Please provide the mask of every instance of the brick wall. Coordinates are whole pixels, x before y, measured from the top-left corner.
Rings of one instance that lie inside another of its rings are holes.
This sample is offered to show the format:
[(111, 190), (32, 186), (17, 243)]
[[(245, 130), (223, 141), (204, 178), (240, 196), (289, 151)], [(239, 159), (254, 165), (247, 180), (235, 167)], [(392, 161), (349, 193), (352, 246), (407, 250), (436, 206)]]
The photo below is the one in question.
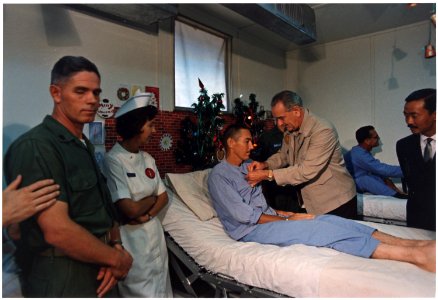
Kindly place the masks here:
[[(194, 116), (193, 112), (187, 111), (176, 111), (172, 112), (166, 111), (160, 111), (157, 116), (156, 127), (157, 132), (153, 134), (148, 144), (141, 149), (152, 155), (156, 161), (157, 167), (162, 178), (167, 173), (184, 173), (192, 171), (192, 165), (177, 164), (174, 153), (177, 143), (181, 138), (180, 130), (181, 126), (181, 121), (188, 116)], [(106, 134), (105, 145), (106, 151), (109, 151), (116, 142), (121, 139), (119, 138), (116, 132), (114, 118), (106, 119), (105, 126)], [(166, 151), (161, 150), (160, 145), (160, 140), (163, 134), (167, 133), (171, 135), (173, 140), (172, 147)], [(225, 123), (225, 127), (234, 121), (234, 115), (224, 115)]]

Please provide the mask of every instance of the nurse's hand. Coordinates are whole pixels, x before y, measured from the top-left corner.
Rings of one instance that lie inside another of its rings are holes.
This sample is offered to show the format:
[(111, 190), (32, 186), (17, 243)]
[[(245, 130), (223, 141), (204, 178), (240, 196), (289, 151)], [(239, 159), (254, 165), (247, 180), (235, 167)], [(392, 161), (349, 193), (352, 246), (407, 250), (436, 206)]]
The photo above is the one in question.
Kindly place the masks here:
[(146, 214), (140, 216), (136, 218), (129, 221), (128, 224), (131, 225), (137, 225), (145, 223), (151, 220), (150, 216), (146, 212)]

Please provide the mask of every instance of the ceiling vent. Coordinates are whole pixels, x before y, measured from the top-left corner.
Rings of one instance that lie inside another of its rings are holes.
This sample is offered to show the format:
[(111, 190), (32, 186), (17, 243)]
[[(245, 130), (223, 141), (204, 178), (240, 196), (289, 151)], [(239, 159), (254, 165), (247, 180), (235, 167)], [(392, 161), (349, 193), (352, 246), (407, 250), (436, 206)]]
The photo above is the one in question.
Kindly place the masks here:
[(121, 24), (156, 34), (158, 31), (158, 21), (175, 16), (178, 12), (177, 5), (171, 4), (68, 4), (67, 6), (75, 10)]
[(286, 39), (298, 45), (305, 45), (316, 41), (316, 35), (315, 14), (313, 10), (310, 6), (303, 4), (290, 4), (278, 3), (276, 4), (221, 4), (224, 6), (260, 25), (272, 31)]

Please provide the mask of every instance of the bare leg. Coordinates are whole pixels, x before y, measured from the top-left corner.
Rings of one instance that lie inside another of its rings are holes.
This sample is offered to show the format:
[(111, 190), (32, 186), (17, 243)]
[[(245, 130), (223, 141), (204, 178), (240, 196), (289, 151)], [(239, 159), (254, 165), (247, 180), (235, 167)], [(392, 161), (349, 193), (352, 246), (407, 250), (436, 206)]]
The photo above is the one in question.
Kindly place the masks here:
[(432, 240), (415, 240), (405, 239), (393, 236), (376, 230), (372, 235), (372, 237), (386, 244), (398, 246), (423, 246), (431, 244), (436, 244), (436, 241)]
[(409, 246), (393, 245), (387, 244), (383, 242), (379, 244), (374, 252), (371, 257), (377, 259), (386, 259), (399, 261), (412, 263), (425, 270), (431, 272), (436, 272), (436, 242), (432, 241), (425, 245), (417, 246)]

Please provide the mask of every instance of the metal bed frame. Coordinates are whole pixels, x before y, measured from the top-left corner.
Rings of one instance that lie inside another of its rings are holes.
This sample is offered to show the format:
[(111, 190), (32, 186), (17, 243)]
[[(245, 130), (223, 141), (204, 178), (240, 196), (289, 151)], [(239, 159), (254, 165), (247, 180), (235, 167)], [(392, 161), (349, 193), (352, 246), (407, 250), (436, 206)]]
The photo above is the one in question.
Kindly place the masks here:
[[(192, 297), (199, 297), (195, 291), (193, 285), (194, 282), (199, 279), (206, 283), (215, 290), (215, 298), (241, 297), (244, 298), (272, 298), (291, 297), (268, 290), (243, 284), (226, 275), (214, 273), (199, 265), (184, 250), (170, 235), (168, 232), (165, 232), (165, 236), (168, 252), (170, 264), (187, 293)], [(188, 269), (191, 274), (186, 275), (182, 268), (182, 264)]]
[(359, 220), (360, 220), (377, 223), (381, 223), (391, 225), (403, 226), (405, 227), (407, 226), (406, 221), (391, 219), (377, 217), (373, 217), (360, 215), (358, 216)]

